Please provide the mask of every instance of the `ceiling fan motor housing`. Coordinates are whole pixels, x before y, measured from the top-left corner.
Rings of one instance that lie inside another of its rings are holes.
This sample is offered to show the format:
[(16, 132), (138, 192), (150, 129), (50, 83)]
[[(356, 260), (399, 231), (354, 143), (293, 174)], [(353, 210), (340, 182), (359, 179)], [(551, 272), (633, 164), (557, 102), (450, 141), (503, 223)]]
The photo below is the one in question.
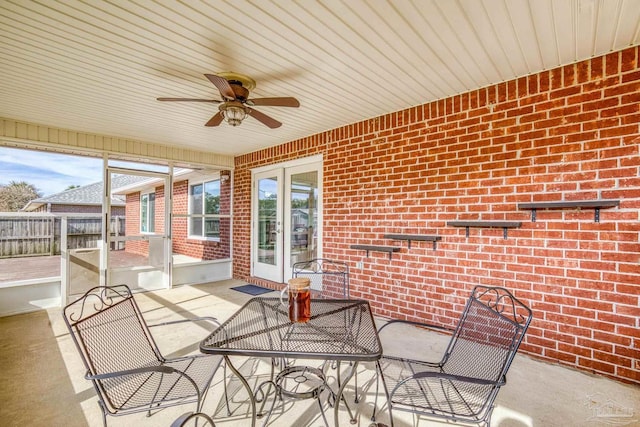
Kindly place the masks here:
[(238, 81), (231, 80), (229, 83), (237, 99), (244, 101), (248, 98), (249, 94), (249, 90), (247, 88), (243, 87), (242, 83)]

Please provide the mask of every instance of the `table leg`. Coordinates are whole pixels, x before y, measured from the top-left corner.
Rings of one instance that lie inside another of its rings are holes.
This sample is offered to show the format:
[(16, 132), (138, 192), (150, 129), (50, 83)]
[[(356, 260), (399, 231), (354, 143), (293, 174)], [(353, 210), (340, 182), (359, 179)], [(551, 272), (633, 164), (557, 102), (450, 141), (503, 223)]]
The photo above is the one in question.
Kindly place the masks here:
[[(334, 411), (334, 423), (336, 427), (340, 426), (339, 425), (339, 405), (341, 400), (343, 400), (343, 393), (346, 386), (349, 381), (354, 375), (357, 369), (358, 362), (353, 362), (351, 370), (347, 376), (342, 382), (336, 395)], [(351, 411), (345, 397), (344, 402), (350, 417), (350, 424), (356, 424), (357, 422)], [(339, 370), (339, 364), (338, 367)]]
[(251, 403), (252, 419), (251, 423), (251, 427), (255, 427), (257, 415), (256, 410), (256, 403), (254, 394), (250, 386), (247, 381), (237, 369), (233, 365), (227, 355), (224, 355), (225, 362), (236, 376), (241, 382), (245, 388), (248, 394)]

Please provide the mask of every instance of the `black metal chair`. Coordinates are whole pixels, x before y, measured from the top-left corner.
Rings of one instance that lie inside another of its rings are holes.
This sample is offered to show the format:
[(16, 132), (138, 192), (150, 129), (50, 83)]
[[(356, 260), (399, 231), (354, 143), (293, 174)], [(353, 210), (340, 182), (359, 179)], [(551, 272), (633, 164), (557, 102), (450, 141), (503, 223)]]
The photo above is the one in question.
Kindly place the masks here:
[[(162, 356), (148, 328), (156, 325), (147, 325), (138, 306), (127, 285), (94, 287), (77, 300), (66, 306), (63, 311), (63, 317), (87, 370), (86, 379), (91, 380), (98, 396), (98, 402), (103, 414), (103, 426), (107, 425), (107, 415), (117, 416), (146, 411), (150, 416), (152, 411), (166, 407), (196, 402), (196, 413), (200, 411), (213, 377), (222, 360), (220, 356), (198, 355), (167, 359)], [(162, 323), (163, 325), (200, 320), (216, 322), (214, 318), (198, 318)]]
[[(317, 399), (324, 422), (328, 425), (323, 406), (320, 400), (323, 391), (330, 390), (330, 397), (335, 397), (327, 385), (326, 372), (328, 361), (317, 367), (295, 365), (295, 360), (282, 360), (282, 369), (273, 382), (276, 392), (276, 399), (282, 400), (286, 397), (296, 400), (312, 398)], [(317, 258), (311, 260), (294, 263), (292, 267), (292, 277), (297, 278), (309, 278), (312, 298), (321, 299), (349, 299), (349, 269), (346, 263), (327, 259)], [(333, 365), (337, 370), (337, 379), (340, 384), (339, 361)], [(275, 399), (264, 423), (267, 424), (275, 403)], [(345, 319), (345, 325), (338, 327), (346, 328), (350, 327), (349, 319)], [(347, 404), (347, 409), (351, 413), (350, 409)], [(357, 389), (357, 376), (356, 378), (356, 391)]]
[(292, 274), (294, 278), (301, 277), (309, 278), (311, 282), (312, 297), (319, 298), (349, 299), (349, 269), (347, 264), (343, 262), (318, 258), (307, 261), (303, 261), (293, 264), (292, 269)]
[[(390, 422), (393, 427), (393, 409), (404, 410), (448, 421), (483, 424), (489, 426), (495, 399), (500, 388), (506, 384), (506, 374), (531, 321), (533, 312), (505, 289), (498, 287), (475, 286), (449, 342), (447, 349), (439, 363), (385, 355), (377, 365), (378, 379), (382, 379), (387, 399)], [(392, 325), (409, 324), (429, 328), (446, 329), (439, 326), (396, 320), (385, 324), (378, 330), (384, 346), (384, 333), (392, 331)], [(376, 399), (372, 419), (375, 423)], [(404, 332), (395, 330), (394, 334), (407, 333), (406, 328)], [(376, 396), (379, 388), (376, 383)]]
[[(321, 299), (350, 299), (349, 284), (349, 271), (348, 264), (338, 261), (327, 259), (317, 258), (311, 260), (298, 262), (292, 265), (292, 276), (295, 278), (308, 278), (310, 281), (310, 286), (312, 294), (312, 298)], [(349, 327), (349, 320), (345, 319), (345, 327)]]

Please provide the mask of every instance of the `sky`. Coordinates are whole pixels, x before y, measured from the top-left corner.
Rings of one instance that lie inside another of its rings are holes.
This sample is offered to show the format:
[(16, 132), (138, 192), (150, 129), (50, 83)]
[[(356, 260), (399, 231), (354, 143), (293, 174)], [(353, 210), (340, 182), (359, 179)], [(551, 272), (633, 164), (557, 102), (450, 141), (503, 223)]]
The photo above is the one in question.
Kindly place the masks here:
[(5, 185), (13, 181), (19, 182), (24, 181), (35, 186), (42, 196), (46, 196), (64, 191), (71, 185), (85, 185), (96, 182), (101, 181), (103, 177), (102, 170), (102, 159), (75, 156), (19, 149), (0, 147), (0, 185)]

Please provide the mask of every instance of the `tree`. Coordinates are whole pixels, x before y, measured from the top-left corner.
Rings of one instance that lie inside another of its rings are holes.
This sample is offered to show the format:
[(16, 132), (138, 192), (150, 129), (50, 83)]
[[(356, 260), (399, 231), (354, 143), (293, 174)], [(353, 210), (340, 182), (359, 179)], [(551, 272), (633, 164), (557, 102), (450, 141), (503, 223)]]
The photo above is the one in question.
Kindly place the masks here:
[(15, 181), (10, 181), (10, 183), (6, 185), (0, 185), (0, 212), (17, 212), (22, 208), (30, 201), (42, 196), (35, 186), (24, 181), (19, 182)]
[(70, 190), (73, 189), (78, 188), (81, 186), (79, 185), (69, 185), (64, 191)]

